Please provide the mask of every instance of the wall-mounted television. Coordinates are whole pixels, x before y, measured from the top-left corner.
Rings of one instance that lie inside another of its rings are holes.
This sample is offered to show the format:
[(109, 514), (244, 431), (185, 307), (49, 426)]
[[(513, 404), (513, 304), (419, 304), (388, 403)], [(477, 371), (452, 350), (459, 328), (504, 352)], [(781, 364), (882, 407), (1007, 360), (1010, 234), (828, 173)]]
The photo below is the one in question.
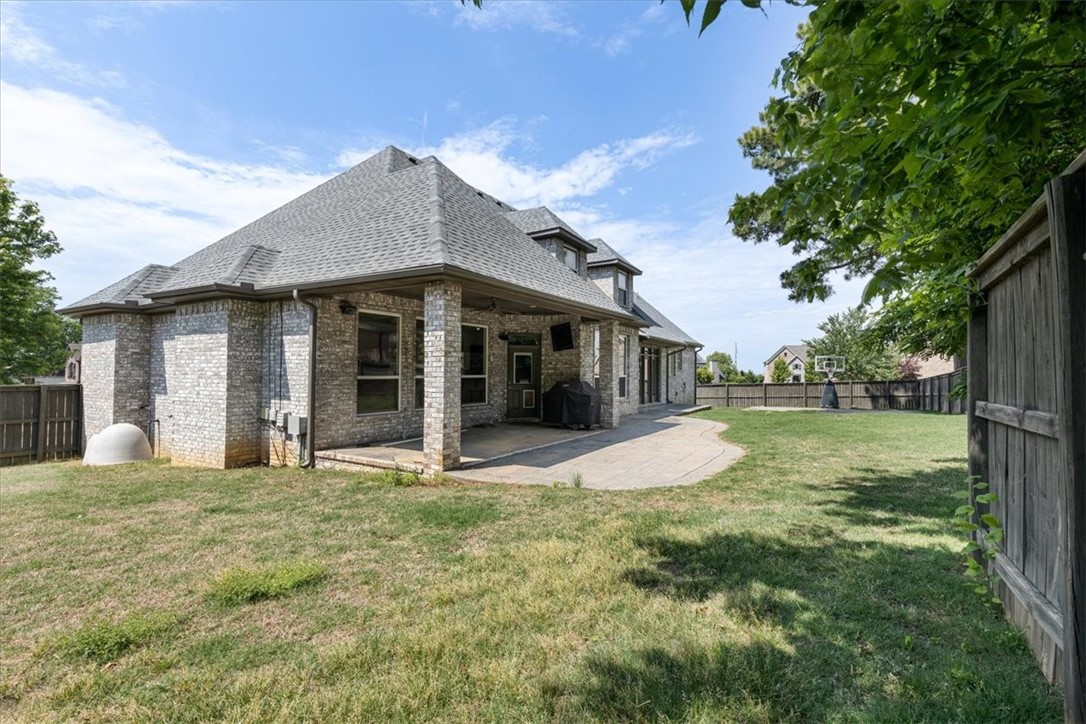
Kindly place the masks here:
[(558, 351), (571, 350), (575, 348), (571, 323), (567, 322), (565, 323), (557, 324), (550, 327), (551, 340), (554, 351)]

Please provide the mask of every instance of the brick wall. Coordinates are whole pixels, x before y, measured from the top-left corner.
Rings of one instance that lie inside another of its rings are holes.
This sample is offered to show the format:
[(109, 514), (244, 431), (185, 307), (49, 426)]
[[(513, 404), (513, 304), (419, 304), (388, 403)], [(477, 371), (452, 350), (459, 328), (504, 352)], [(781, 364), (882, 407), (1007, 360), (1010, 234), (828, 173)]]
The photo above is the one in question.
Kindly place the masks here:
[(162, 457), (171, 457), (171, 442), (174, 434), (176, 421), (170, 395), (172, 378), (176, 377), (174, 346), (175, 334), (174, 313), (153, 316), (151, 319), (150, 348), (150, 399), (154, 423), (151, 433), (151, 442), (156, 455)]
[(147, 432), (150, 415), (149, 369), (150, 363), (150, 319), (144, 315), (121, 313), (88, 317), (83, 320), (84, 348), (83, 378), (84, 390), (84, 434), (87, 439), (112, 424), (121, 423), (132, 423)]
[(174, 416), (170, 437), (171, 458), (174, 464), (226, 467), (226, 403), (229, 307), (225, 300), (180, 304), (175, 311), (173, 351), (175, 364), (166, 372), (170, 385), (170, 401)]
[(232, 300), (227, 303), (228, 317), (228, 344), (226, 358), (226, 389), (224, 457), (225, 468), (261, 463), (261, 434), (262, 380), (264, 349), (265, 303)]

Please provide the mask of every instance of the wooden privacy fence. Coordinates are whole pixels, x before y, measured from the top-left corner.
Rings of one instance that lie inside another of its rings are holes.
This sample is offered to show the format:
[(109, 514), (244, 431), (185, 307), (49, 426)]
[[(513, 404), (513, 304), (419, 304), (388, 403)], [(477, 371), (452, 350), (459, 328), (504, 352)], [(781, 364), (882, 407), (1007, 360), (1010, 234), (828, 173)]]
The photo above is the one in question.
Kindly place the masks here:
[[(841, 409), (886, 409), (932, 411), (953, 414), (965, 414), (964, 399), (952, 398), (950, 394), (964, 377), (964, 369), (947, 374), (918, 380), (884, 381), (847, 381), (835, 382)], [(696, 389), (696, 403), (718, 407), (748, 408), (757, 406), (819, 408), (824, 387), (824, 382), (808, 383), (724, 384), (698, 385)]]
[(998, 498), (989, 511), (1002, 522), (1005, 539), (992, 565), (1000, 578), (999, 588), (1007, 616), (1025, 631), (1030, 646), (1050, 681), (1064, 680), (1066, 720), (1080, 722), (1086, 715), (1083, 681), (1086, 664), (1086, 425), (1086, 177), (1086, 151), (1065, 174), (1046, 184), (1045, 193), (978, 262), (971, 274), (982, 291), (982, 300), (971, 312), (968, 345), (969, 473), (987, 482)]
[(75, 384), (58, 385), (0, 385), (0, 466), (4, 466), (78, 457), (82, 454), (82, 412), (81, 385)]

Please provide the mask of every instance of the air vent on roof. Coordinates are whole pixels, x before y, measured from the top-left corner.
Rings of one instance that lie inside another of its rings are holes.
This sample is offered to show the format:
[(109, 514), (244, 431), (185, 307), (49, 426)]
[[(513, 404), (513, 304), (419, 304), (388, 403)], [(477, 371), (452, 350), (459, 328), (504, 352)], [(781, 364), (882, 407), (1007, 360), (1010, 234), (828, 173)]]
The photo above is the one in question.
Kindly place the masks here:
[(481, 198), (484, 198), (484, 194), (480, 191), (477, 191), (477, 195)]
[(410, 156), (407, 156), (408, 160), (413, 164), (417, 165), (418, 163), (418, 159), (414, 157)]

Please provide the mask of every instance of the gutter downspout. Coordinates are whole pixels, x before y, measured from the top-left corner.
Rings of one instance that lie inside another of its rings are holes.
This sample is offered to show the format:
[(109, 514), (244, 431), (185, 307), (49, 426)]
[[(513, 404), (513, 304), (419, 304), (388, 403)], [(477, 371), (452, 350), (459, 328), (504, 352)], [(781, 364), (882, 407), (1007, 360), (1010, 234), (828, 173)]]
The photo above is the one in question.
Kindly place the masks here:
[(307, 407), (306, 448), (306, 461), (299, 466), (307, 469), (315, 467), (315, 412), (317, 353), (317, 328), (318, 308), (316, 304), (307, 299), (302, 298), (298, 289), (294, 289), (292, 295), (295, 302), (308, 306), (311, 310), (311, 315), (309, 331), (309, 365)]

